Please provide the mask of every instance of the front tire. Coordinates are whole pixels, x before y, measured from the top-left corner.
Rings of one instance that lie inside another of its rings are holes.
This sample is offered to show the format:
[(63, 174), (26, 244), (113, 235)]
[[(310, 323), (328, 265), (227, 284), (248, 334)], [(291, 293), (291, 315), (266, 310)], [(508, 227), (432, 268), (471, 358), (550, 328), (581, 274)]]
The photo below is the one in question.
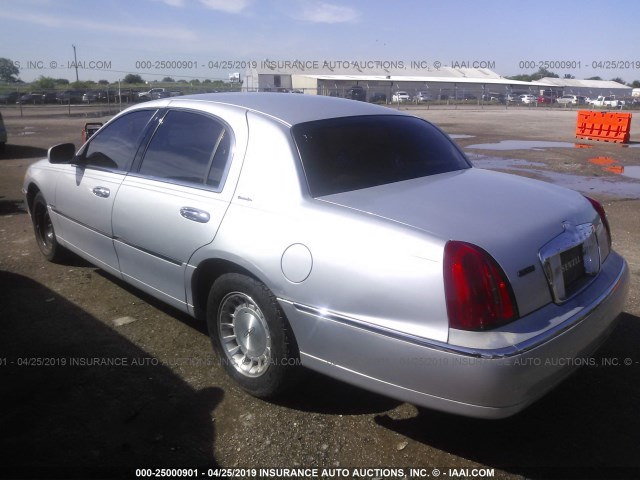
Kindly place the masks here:
[(46, 201), (43, 195), (39, 192), (34, 199), (32, 209), (32, 220), (37, 244), (42, 254), (48, 261), (55, 262), (61, 262), (65, 257), (66, 251), (57, 241), (54, 228), (50, 217)]
[(282, 393), (292, 382), (298, 370), (298, 356), (294, 338), (287, 321), (275, 297), (265, 285), (255, 279), (241, 274), (229, 273), (221, 276), (214, 283), (209, 294), (207, 308), (207, 322), (212, 343), (228, 375), (246, 391), (252, 395), (261, 398), (273, 398)]

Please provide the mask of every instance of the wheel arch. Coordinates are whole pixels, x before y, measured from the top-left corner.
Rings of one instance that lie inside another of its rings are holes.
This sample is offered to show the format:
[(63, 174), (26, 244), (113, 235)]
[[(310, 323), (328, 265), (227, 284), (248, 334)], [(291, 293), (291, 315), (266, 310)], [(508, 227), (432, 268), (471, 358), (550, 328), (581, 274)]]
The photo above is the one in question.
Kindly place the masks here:
[(221, 258), (211, 258), (203, 261), (197, 266), (191, 278), (191, 288), (194, 311), (194, 316), (200, 320), (206, 321), (206, 309), (209, 292), (214, 282), (221, 276), (228, 273), (234, 273), (243, 274), (267, 285), (265, 281), (253, 272), (246, 268), (232, 261)]
[(33, 204), (34, 200), (37, 195), (41, 190), (38, 185), (32, 182), (27, 186), (26, 199), (27, 205), (29, 213), (32, 213), (33, 209)]

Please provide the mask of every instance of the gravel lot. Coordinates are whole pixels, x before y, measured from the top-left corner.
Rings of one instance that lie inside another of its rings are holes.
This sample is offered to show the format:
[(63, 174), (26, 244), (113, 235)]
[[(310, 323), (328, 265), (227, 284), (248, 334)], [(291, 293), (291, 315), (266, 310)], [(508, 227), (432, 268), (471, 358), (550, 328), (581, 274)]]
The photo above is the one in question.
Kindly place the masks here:
[[(245, 395), (226, 378), (213, 355), (205, 326), (151, 298), (76, 257), (64, 265), (47, 263), (39, 254), (19, 190), (27, 165), (45, 155), (49, 145), (70, 141), (79, 144), (82, 125), (97, 118), (65, 116), (62, 111), (30, 110), (23, 118), (13, 106), (2, 110), (10, 141), (0, 159), (0, 359), (0, 477), (134, 477), (136, 468), (220, 466), (227, 468), (307, 467), (348, 469), (381, 467), (410, 468), (440, 469), (444, 475), (470, 479), (473, 472), (447, 469), (493, 468), (495, 478), (631, 478), (640, 476), (640, 417), (636, 411), (640, 398), (640, 295), (640, 180), (609, 172), (589, 160), (603, 156), (624, 167), (640, 166), (640, 147), (582, 141), (587, 147), (575, 148), (575, 111), (522, 108), (452, 109), (412, 109), (415, 114), (431, 120), (453, 136), (477, 164), (561, 183), (584, 179), (576, 184), (605, 203), (613, 230), (614, 246), (628, 260), (632, 273), (631, 293), (617, 330), (596, 355), (596, 365), (581, 368), (569, 380), (521, 414), (507, 420), (483, 421), (452, 416), (400, 403), (306, 371), (300, 386), (287, 399), (271, 404)], [(503, 150), (504, 144), (486, 149), (469, 146), (505, 141), (516, 141), (517, 150)], [(632, 124), (631, 140), (640, 140), (640, 123)], [(562, 144), (542, 147), (524, 141), (550, 141)], [(390, 472), (362, 471), (368, 479)]]

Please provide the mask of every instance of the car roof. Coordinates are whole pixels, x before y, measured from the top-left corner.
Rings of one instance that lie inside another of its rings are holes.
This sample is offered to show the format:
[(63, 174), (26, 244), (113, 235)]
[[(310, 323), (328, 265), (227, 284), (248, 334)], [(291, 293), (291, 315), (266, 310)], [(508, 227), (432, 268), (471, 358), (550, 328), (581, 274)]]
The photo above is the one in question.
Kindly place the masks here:
[(276, 93), (265, 92), (261, 93), (254, 92), (246, 93), (234, 92), (236, 93), (220, 93), (189, 95), (149, 102), (142, 104), (149, 107), (164, 106), (186, 107), (198, 102), (231, 106), (252, 111), (275, 119), (290, 126), (305, 122), (330, 118), (349, 116), (372, 115), (407, 115), (392, 109), (363, 102), (320, 95)]

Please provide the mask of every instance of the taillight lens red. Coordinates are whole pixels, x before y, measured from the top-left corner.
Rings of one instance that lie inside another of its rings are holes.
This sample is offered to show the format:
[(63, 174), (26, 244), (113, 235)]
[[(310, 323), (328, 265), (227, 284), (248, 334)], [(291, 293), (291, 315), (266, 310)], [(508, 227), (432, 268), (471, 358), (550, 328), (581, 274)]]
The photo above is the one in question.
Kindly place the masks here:
[(586, 196), (584, 197), (589, 201), (600, 217), (603, 224), (607, 233), (607, 238), (609, 250), (611, 247), (611, 232), (609, 223), (604, 208), (601, 203), (594, 199)]
[(512, 321), (518, 317), (517, 308), (509, 283), (502, 269), (488, 253), (479, 247), (469, 243), (457, 241), (450, 241), (445, 245), (444, 260), (444, 273), (445, 291), (449, 324), (451, 328), (466, 330), (485, 330), (497, 327)]

